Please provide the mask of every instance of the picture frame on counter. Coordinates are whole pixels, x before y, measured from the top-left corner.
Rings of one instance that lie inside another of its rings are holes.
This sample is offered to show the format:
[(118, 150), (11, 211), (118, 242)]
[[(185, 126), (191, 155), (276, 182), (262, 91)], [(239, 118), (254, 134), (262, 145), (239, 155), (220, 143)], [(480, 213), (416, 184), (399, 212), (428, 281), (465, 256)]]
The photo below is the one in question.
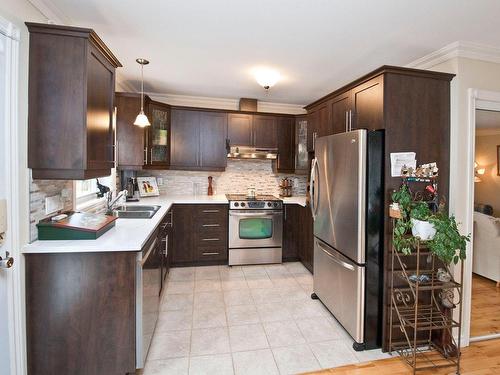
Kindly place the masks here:
[(140, 197), (159, 196), (159, 191), (157, 183), (156, 177), (150, 176), (152, 177), (137, 177), (137, 185), (138, 183)]

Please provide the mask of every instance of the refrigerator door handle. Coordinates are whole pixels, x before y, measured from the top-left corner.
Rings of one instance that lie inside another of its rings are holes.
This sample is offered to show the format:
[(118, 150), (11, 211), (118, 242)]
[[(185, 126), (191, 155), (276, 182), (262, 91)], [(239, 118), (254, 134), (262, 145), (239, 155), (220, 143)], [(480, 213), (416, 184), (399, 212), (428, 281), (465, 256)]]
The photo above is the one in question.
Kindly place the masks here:
[(311, 187), (310, 191), (311, 199), (311, 209), (313, 220), (317, 219), (316, 218), (317, 210), (317, 190), (318, 188), (316, 179), (317, 171), (317, 157), (312, 160), (311, 170), (310, 181)]
[(351, 270), (349, 271), (353, 271), (355, 270), (354, 266), (335, 257), (329, 252), (327, 250), (319, 241), (318, 244), (318, 245), (323, 252), (332, 260), (336, 263), (347, 269)]

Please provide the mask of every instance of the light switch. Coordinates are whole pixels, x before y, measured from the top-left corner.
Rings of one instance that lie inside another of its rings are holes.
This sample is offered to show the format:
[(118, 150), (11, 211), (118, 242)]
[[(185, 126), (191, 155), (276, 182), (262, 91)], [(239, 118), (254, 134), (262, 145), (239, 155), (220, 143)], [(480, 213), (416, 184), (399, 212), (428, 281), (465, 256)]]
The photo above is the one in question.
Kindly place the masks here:
[(7, 232), (7, 204), (6, 199), (0, 199), (0, 237), (4, 237), (2, 235)]
[(63, 203), (61, 197), (61, 195), (56, 195), (54, 196), (45, 198), (45, 214), (48, 215), (63, 209)]

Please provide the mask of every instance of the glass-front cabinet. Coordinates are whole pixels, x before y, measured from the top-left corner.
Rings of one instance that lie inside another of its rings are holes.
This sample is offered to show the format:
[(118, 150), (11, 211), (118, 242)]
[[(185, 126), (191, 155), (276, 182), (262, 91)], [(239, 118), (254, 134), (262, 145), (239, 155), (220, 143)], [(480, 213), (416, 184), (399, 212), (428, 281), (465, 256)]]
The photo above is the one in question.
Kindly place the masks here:
[(168, 167), (170, 160), (170, 106), (166, 104), (152, 101), (148, 104), (148, 113), (151, 126), (146, 128), (145, 162), (145, 168), (151, 168)]

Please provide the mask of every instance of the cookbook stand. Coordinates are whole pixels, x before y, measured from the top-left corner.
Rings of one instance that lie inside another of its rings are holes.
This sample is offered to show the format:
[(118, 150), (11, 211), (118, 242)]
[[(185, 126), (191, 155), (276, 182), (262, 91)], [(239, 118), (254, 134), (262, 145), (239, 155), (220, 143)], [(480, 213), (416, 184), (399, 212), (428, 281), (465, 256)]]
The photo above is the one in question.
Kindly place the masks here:
[[(447, 282), (438, 276), (438, 267), (445, 268), (432, 252), (427, 247), (425, 241), (417, 241), (409, 254), (403, 254), (391, 246), (390, 299), (391, 304), (390, 315), (389, 352), (397, 352), (404, 361), (413, 369), (413, 375), (419, 371), (447, 367), (456, 367), (456, 374), (460, 374), (460, 344), (461, 340), (463, 264), (460, 260), (461, 274), (460, 282), (456, 282), (453, 277)], [(410, 181), (406, 180), (402, 183), (415, 182), (433, 182), (437, 188), (437, 181)], [(400, 330), (403, 334), (395, 337), (394, 330)], [(457, 335), (457, 341), (453, 336), (454, 331)], [(458, 319), (452, 316), (458, 314)], [(449, 276), (451, 274), (446, 266)], [(445, 306), (442, 301), (447, 301)]]

